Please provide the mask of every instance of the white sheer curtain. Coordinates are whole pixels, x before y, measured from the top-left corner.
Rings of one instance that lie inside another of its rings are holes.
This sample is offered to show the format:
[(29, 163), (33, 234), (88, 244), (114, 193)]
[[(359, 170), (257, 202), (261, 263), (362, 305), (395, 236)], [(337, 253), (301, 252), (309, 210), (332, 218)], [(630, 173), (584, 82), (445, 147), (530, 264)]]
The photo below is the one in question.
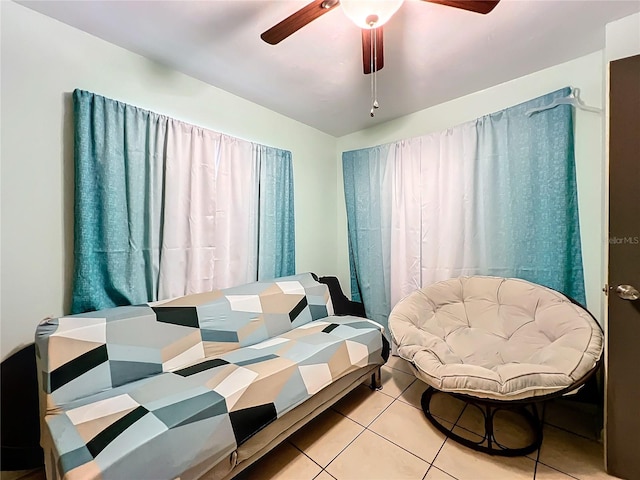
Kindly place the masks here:
[(422, 137), (422, 168), (420, 173), (422, 198), (420, 215), (422, 228), (420, 285), (425, 286), (435, 282), (458, 276), (482, 273), (486, 266), (483, 257), (483, 243), (487, 237), (486, 224), (482, 219), (483, 211), (482, 204), (483, 186), (479, 181), (476, 123), (464, 124), (451, 129)]
[(477, 183), (477, 135), (474, 122), (444, 131), (399, 142), (389, 149), (389, 163), (393, 165), (393, 189), (391, 205), (391, 231), (390, 282), (391, 304), (394, 305), (405, 296), (422, 286), (460, 275), (471, 275), (483, 271), (487, 263), (483, 258), (483, 240), (486, 236), (482, 219), (482, 194), (477, 190), (483, 187)]
[(180, 122), (170, 121), (167, 131), (164, 222), (158, 292), (158, 298), (170, 298), (254, 281), (257, 269), (258, 183), (258, 163), (251, 143), (190, 126)]
[(411, 292), (420, 287), (422, 231), (422, 225), (416, 219), (420, 218), (422, 206), (422, 143), (420, 137), (399, 142), (389, 149), (389, 163), (393, 165), (393, 170), (391, 213), (391, 254), (389, 259), (390, 281), (390, 294), (392, 306)]

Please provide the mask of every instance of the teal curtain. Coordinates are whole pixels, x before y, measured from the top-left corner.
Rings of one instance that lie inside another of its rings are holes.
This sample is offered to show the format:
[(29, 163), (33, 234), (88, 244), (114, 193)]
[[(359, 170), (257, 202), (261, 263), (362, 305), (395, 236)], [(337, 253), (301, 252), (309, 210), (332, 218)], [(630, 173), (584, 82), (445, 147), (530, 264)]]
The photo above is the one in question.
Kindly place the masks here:
[(348, 222), (348, 238), (351, 273), (351, 292), (353, 301), (362, 301), (366, 308), (367, 317), (385, 325), (391, 307), (390, 296), (391, 202), (391, 187), (393, 163), (390, 157), (391, 144), (368, 149), (343, 153), (343, 176)]
[[(250, 268), (235, 269), (228, 268), (218, 286), (215, 278), (204, 279), (217, 288), (229, 287), (230, 279), (242, 277), (244, 281), (295, 274), (295, 249), (292, 160), (290, 152), (227, 137), (82, 90), (76, 90), (73, 95), (75, 136), (74, 277), (72, 300), (72, 314), (120, 305), (136, 304), (157, 300), (163, 260), (163, 238), (167, 201), (173, 202), (171, 211), (184, 207), (185, 238), (190, 238), (194, 249), (188, 244), (180, 245), (187, 253), (213, 244), (212, 259), (230, 258)], [(199, 232), (212, 232), (221, 224), (226, 228), (234, 222), (256, 225), (243, 231), (255, 232), (255, 238), (246, 239), (245, 232), (234, 238), (234, 232), (217, 232), (215, 238), (225, 240), (225, 245), (216, 244), (212, 238), (198, 238)], [(222, 140), (227, 150), (239, 145), (224, 164), (233, 169), (234, 162), (244, 162), (247, 178), (222, 172), (214, 183), (212, 175), (218, 175)], [(226, 201), (198, 207), (198, 212), (204, 212), (201, 218), (192, 218), (194, 207), (208, 201), (201, 192), (214, 192), (223, 181), (229, 184), (223, 189), (229, 197)], [(248, 206), (242, 212), (256, 212), (245, 218), (232, 218), (220, 209), (220, 204), (236, 205), (241, 201)], [(191, 190), (180, 190), (177, 196), (167, 197), (167, 183), (191, 177)], [(234, 252), (236, 237), (243, 242), (243, 251), (250, 251), (255, 258), (243, 260)], [(194, 156), (188, 160), (167, 162), (167, 155), (175, 156), (176, 152)], [(239, 191), (252, 193), (253, 199), (238, 198)], [(210, 180), (212, 187), (204, 188), (199, 184)], [(169, 279), (176, 284), (181, 279)], [(211, 266), (212, 277), (216, 270)]]
[(555, 98), (568, 96), (571, 88), (566, 88), (536, 99), (484, 117), (477, 120), (479, 180), (482, 184), (485, 206), (483, 221), (492, 226), (487, 243), (488, 254), (492, 264), (486, 269), (486, 274), (516, 277), (556, 289), (586, 306), (586, 301), (580, 235), (574, 144), (574, 131), (572, 106), (565, 104), (527, 116), (526, 111), (551, 104)]
[(258, 280), (283, 277), (295, 273), (295, 228), (293, 204), (293, 176), (291, 152), (264, 146), (257, 146), (260, 161), (259, 202)]
[(75, 135), (74, 142), (75, 166), (74, 254), (75, 261), (72, 312), (76, 313), (117, 305), (135, 304), (154, 299), (156, 294), (161, 228), (163, 157), (163, 126), (156, 114), (77, 89), (73, 95)]
[(551, 104), (555, 98), (569, 96), (570, 89), (566, 88), (444, 131), (385, 145), (343, 153), (343, 169), (353, 298), (364, 301), (367, 316), (386, 325), (388, 315), (395, 304), (411, 291), (439, 280), (465, 275), (489, 275), (522, 278), (560, 291), (586, 305), (580, 234), (574, 150), (572, 107), (565, 104), (527, 116), (528, 110)]

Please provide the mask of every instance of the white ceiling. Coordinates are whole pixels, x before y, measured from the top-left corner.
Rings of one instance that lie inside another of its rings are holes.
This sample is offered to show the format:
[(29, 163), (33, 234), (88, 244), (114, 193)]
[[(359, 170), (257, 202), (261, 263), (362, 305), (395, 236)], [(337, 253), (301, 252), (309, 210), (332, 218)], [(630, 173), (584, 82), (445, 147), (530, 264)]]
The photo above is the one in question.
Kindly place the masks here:
[(492, 86), (604, 48), (605, 24), (640, 11), (640, 0), (502, 0), (492, 13), (485, 16), (416, 0), (408, 0), (385, 27), (385, 65), (378, 75), (378, 98), (381, 106), (374, 119), (370, 118), (370, 77), (362, 74), (361, 32), (337, 7), (274, 47), (264, 43), (258, 35), (308, 3), (296, 0), (278, 1), (269, 0), (201, 1), (27, 0), (20, 3), (42, 13), (330, 134), (340, 136)]

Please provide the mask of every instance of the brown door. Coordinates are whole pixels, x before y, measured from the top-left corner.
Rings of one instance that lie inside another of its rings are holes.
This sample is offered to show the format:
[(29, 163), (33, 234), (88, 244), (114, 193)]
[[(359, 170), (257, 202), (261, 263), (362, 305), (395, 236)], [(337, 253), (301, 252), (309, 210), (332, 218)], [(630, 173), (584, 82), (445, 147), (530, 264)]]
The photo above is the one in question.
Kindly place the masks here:
[(640, 55), (610, 62), (609, 185), (609, 280), (607, 350), (606, 422), (605, 443), (607, 467), (609, 473), (628, 480), (640, 480), (640, 301), (638, 291), (640, 287)]

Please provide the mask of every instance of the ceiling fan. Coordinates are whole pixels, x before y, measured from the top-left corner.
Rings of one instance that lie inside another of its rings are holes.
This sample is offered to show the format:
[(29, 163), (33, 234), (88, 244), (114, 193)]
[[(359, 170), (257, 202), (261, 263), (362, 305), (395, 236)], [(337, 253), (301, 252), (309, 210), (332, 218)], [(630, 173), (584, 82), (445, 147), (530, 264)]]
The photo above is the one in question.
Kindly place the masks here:
[[(400, 7), (404, 0), (315, 0), (260, 35), (263, 40), (272, 45), (277, 44), (314, 20), (340, 5), (347, 16), (358, 26), (362, 29), (363, 73), (368, 74), (382, 69), (384, 65), (383, 46), (383, 34), (382, 27)], [(486, 15), (494, 9), (500, 0), (422, 0), (429, 2), (466, 10)]]

